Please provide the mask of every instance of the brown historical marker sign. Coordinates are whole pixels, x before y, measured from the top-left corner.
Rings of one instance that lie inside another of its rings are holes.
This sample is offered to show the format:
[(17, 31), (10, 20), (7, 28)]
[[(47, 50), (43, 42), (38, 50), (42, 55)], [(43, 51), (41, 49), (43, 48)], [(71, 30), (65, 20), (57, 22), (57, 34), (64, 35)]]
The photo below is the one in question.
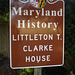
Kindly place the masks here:
[(44, 67), (59, 66), (63, 65), (64, 59), (64, 1), (62, 0), (10, 0), (10, 31), (10, 64), (11, 68), (15, 69), (31, 67)]

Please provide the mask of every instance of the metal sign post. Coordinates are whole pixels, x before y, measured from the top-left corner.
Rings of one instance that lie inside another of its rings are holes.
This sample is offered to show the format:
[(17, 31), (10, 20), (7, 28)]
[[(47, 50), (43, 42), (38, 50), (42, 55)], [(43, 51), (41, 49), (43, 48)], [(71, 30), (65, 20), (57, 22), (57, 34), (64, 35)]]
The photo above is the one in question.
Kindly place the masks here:
[(42, 68), (34, 68), (34, 75), (42, 75)]

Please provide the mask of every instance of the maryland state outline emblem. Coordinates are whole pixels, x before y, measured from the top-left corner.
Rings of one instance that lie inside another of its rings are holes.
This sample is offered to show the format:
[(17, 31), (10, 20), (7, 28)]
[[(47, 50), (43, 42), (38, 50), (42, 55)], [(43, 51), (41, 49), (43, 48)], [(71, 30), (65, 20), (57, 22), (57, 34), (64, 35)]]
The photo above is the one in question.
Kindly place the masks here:
[(31, 5), (37, 8), (41, 8), (42, 7), (46, 4), (46, 0), (30, 0)]

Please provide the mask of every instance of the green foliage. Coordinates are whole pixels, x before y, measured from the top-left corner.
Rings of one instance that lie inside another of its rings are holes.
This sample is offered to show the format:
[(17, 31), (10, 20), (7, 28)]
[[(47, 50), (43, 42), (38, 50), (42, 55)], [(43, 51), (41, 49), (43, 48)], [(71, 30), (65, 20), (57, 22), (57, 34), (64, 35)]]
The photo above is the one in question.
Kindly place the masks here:
[(27, 72), (21, 72), (21, 74), (19, 75), (28, 75)]
[(32, 73), (33, 71), (33, 69), (29, 68), (28, 68), (25, 70), (29, 73)]
[(0, 16), (0, 21), (9, 21), (9, 14), (4, 15)]
[[(66, 4), (66, 23), (65, 27), (66, 27), (65, 31), (66, 31), (65, 43), (66, 47), (65, 45), (65, 51), (67, 52), (65, 56), (65, 59), (68, 63), (68, 68), (67, 69), (68, 71), (73, 70), (75, 69), (75, 59), (74, 61), (75, 55), (75, 0), (65, 0)], [(66, 66), (66, 65), (65, 64), (65, 66)]]
[(8, 13), (9, 9), (9, 0), (0, 0), (0, 15), (6, 15), (4, 14)]
[(0, 56), (0, 61), (2, 61), (3, 60)]
[(74, 75), (73, 71), (72, 73), (71, 71), (69, 75)]
[(19, 72), (20, 70), (20, 75), (32, 75), (33, 71), (33, 69), (29, 68), (25, 69), (20, 69)]
[(9, 19), (9, 13), (8, 15), (9, 7), (9, 0), (0, 0), (0, 21), (8, 21)]
[(3, 61), (4, 57), (1, 53), (0, 56), (0, 62)]

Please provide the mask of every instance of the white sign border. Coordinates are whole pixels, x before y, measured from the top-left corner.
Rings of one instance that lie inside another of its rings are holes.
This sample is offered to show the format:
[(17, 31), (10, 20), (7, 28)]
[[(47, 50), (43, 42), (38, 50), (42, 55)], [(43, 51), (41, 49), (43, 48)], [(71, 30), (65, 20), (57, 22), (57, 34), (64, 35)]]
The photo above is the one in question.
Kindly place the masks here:
[[(63, 66), (64, 62), (64, 47), (65, 35), (65, 2), (62, 0), (57, 0), (57, 2), (60, 1), (64, 2), (63, 3), (63, 15), (64, 13), (63, 18), (63, 58), (62, 62), (63, 60), (62, 64), (58, 65), (50, 65), (40, 66), (36, 66), (24, 67), (12, 67), (12, 55), (11, 51), (12, 53), (11, 48), (11, 0), (9, 1), (9, 5), (10, 11), (9, 10), (10, 14), (10, 21), (9, 26), (10, 24), (10, 30), (9, 28), (10, 34), (9, 33), (10, 37), (9, 35), (10, 39), (10, 67), (13, 69), (17, 69), (30, 68), (35, 68), (46, 67), (50, 67)], [(55, 3), (56, 3), (56, 2), (55, 1)]]

